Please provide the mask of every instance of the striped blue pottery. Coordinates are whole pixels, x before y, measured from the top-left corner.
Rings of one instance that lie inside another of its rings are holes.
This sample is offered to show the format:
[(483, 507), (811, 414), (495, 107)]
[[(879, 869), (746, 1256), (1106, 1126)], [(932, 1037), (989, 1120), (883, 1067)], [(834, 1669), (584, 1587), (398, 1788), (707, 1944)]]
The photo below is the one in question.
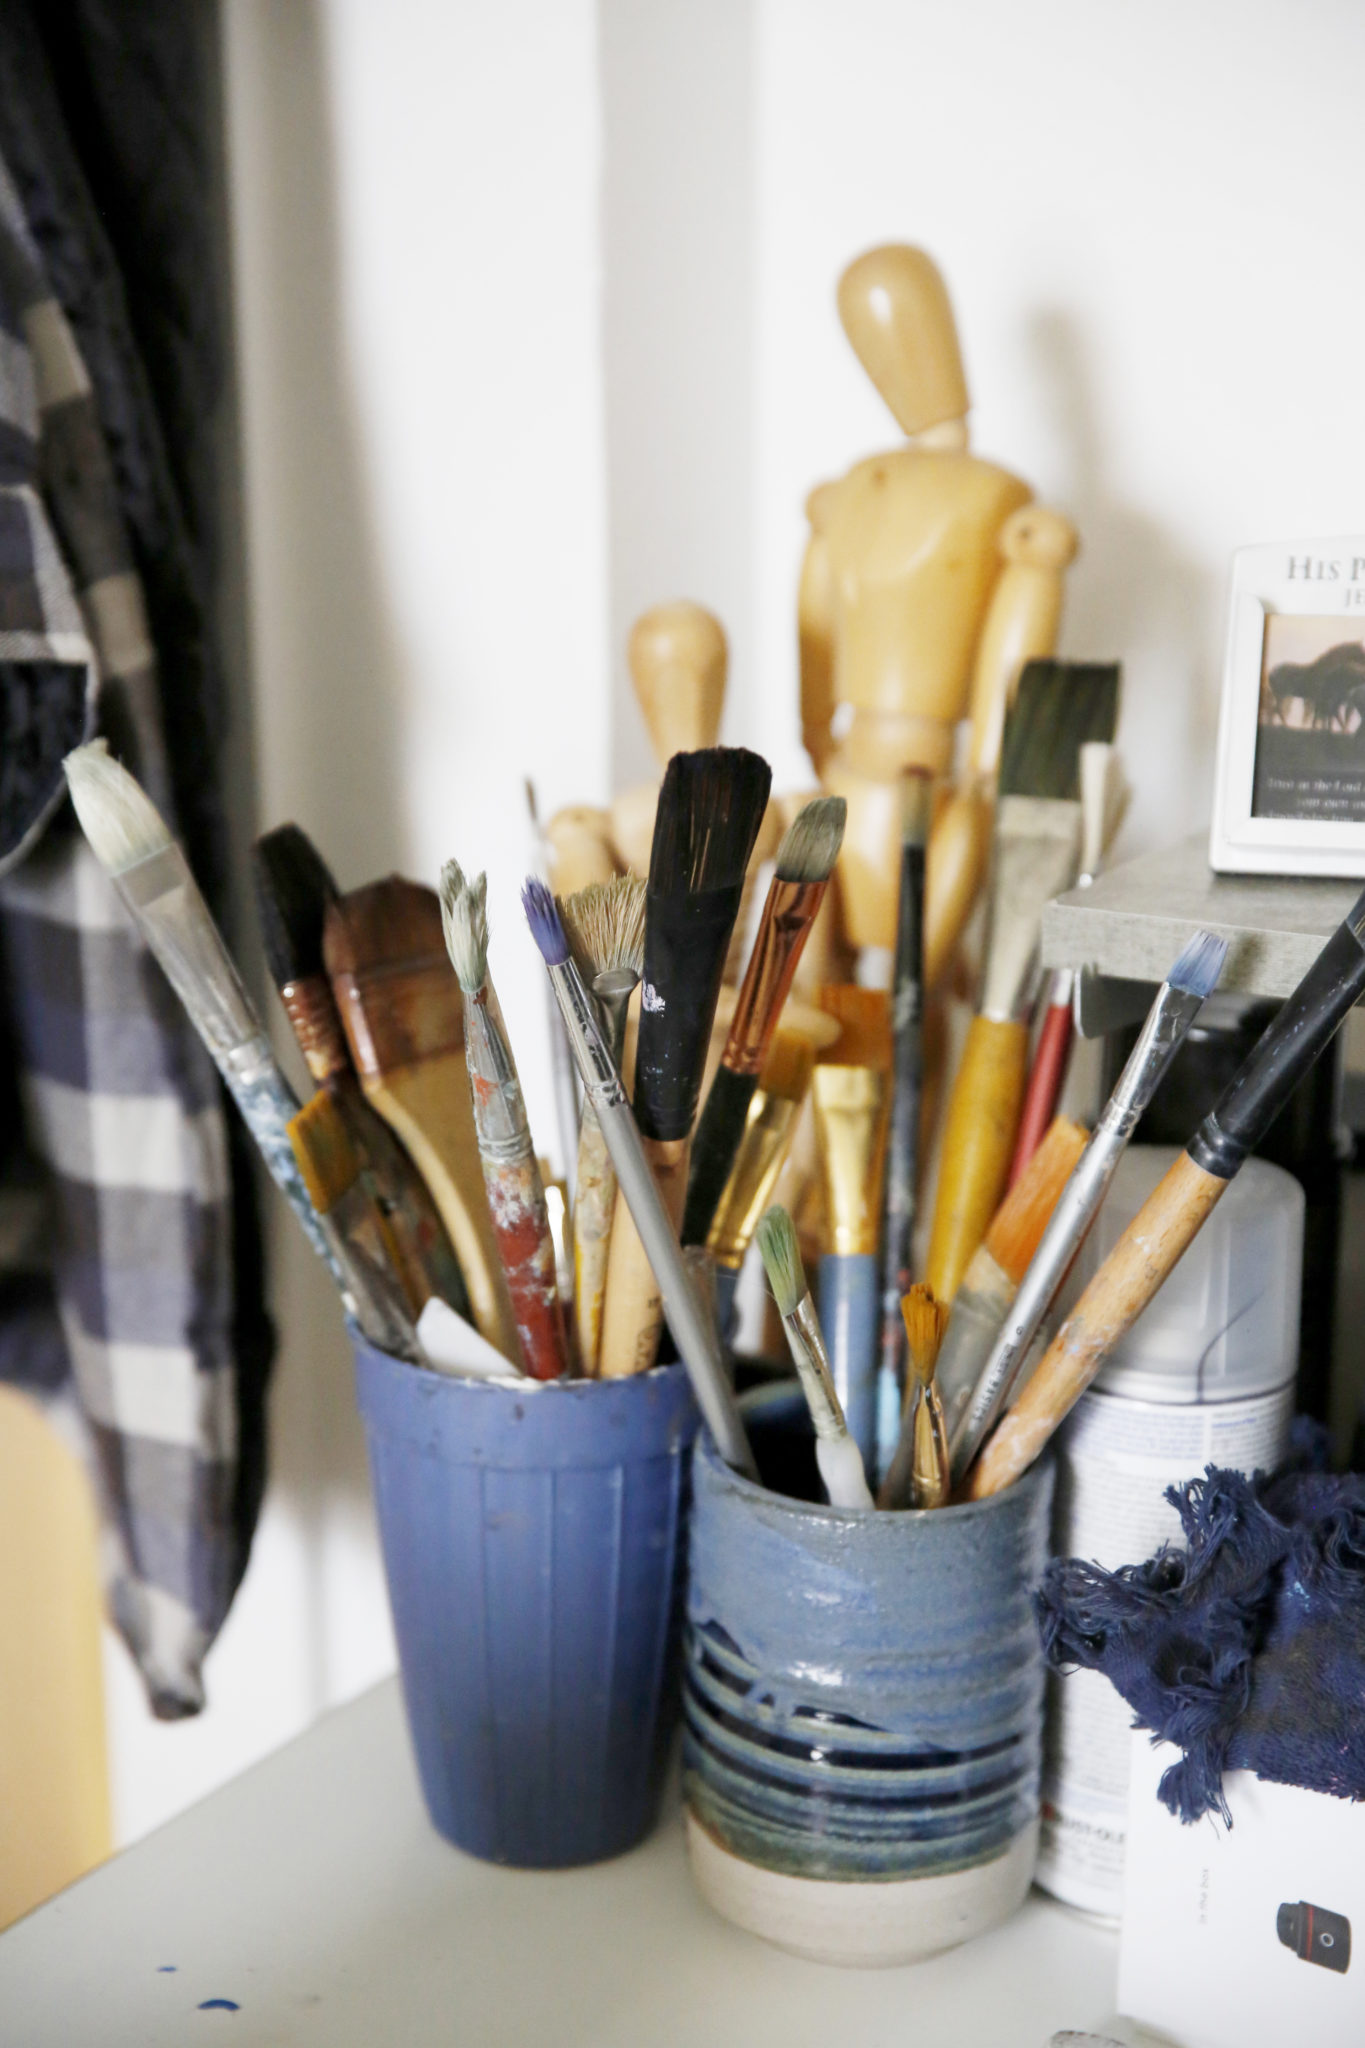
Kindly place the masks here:
[(479, 1858), (523, 1867), (562, 1868), (614, 1856), (637, 1843), (655, 1823), (678, 1706), (678, 1659), (690, 1449), (699, 1421), (684, 1369), (673, 1365), (625, 1380), (499, 1383), (452, 1377), (408, 1364), (356, 1341), (356, 1370), (410, 1733), (430, 1819), (446, 1838)]
[(1045, 1564), (1053, 1471), (1045, 1462), (996, 1499), (927, 1513), (836, 1510), (822, 1505), (802, 1396), (785, 1385), (749, 1397), (745, 1414), (760, 1467), (775, 1492), (754, 1485), (723, 1466), (706, 1439), (696, 1446), (685, 1653), (685, 1792), (693, 1816), (725, 1850), (749, 1863), (794, 1877), (883, 1882), (963, 1871), (998, 1857), (1037, 1822), (1044, 1667), (1030, 1597)]

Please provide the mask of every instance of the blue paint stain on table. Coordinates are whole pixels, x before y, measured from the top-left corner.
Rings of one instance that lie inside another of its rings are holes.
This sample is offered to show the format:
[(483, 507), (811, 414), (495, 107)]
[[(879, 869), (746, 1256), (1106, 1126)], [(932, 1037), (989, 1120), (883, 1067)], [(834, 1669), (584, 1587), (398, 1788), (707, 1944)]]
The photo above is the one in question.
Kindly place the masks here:
[(219, 2009), (236, 2012), (241, 2009), (237, 2002), (224, 1998), (211, 1998), (199, 2003), (198, 2010), (203, 2011)]
[(178, 1966), (168, 1965), (158, 1966), (157, 1974), (176, 1973)]

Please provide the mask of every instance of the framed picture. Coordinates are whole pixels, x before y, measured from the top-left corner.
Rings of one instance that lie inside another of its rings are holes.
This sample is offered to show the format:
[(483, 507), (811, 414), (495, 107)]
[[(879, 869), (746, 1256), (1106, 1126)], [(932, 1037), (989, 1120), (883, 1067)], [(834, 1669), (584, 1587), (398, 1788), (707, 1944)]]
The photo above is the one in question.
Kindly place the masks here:
[(1365, 877), (1365, 539), (1364, 535), (1246, 548), (1234, 555), (1209, 861), (1217, 871)]

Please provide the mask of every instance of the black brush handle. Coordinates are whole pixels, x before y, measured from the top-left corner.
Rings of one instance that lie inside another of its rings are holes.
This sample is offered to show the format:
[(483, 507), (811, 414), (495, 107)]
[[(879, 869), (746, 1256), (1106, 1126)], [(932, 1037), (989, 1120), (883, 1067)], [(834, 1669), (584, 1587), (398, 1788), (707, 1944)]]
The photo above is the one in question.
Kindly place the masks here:
[(692, 1130), (728, 948), (742, 893), (742, 877), (736, 884), (712, 891), (674, 894), (647, 892), (644, 963), (634, 1085), (634, 1113), (643, 1137), (672, 1142), (687, 1137)]
[(1219, 1101), (1190, 1140), (1187, 1151), (1195, 1165), (1225, 1181), (1234, 1176), (1365, 991), (1365, 893), (1268, 1026)]
[(737, 1073), (722, 1065), (716, 1071), (693, 1141), (682, 1233), (683, 1245), (704, 1245), (735, 1160), (751, 1102), (758, 1084), (758, 1075)]

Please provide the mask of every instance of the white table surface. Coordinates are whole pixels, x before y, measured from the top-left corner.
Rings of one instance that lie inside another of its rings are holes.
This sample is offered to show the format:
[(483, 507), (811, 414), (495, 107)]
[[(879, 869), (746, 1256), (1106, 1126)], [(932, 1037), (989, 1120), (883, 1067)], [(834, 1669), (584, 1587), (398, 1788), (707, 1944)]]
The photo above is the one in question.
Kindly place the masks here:
[[(849, 1972), (806, 1963), (730, 1928), (696, 1897), (688, 1877), (676, 1800), (652, 1840), (621, 1859), (574, 1873), (530, 1874), (489, 1867), (452, 1849), (427, 1824), (393, 1681), (356, 1701), (0, 1935), (0, 2042), (9, 2048), (157, 2048), (159, 2044), (325, 2044), (327, 2048), (419, 2048), (429, 2044), (593, 2044), (593, 2048), (731, 2048), (1043, 2048), (1055, 2029), (1095, 2030), (1134, 2043), (1142, 2036), (1114, 2020), (1116, 1937), (1036, 1895), (997, 1933), (922, 1965), (881, 1972)], [(237, 2011), (200, 2005), (230, 1998)]]

